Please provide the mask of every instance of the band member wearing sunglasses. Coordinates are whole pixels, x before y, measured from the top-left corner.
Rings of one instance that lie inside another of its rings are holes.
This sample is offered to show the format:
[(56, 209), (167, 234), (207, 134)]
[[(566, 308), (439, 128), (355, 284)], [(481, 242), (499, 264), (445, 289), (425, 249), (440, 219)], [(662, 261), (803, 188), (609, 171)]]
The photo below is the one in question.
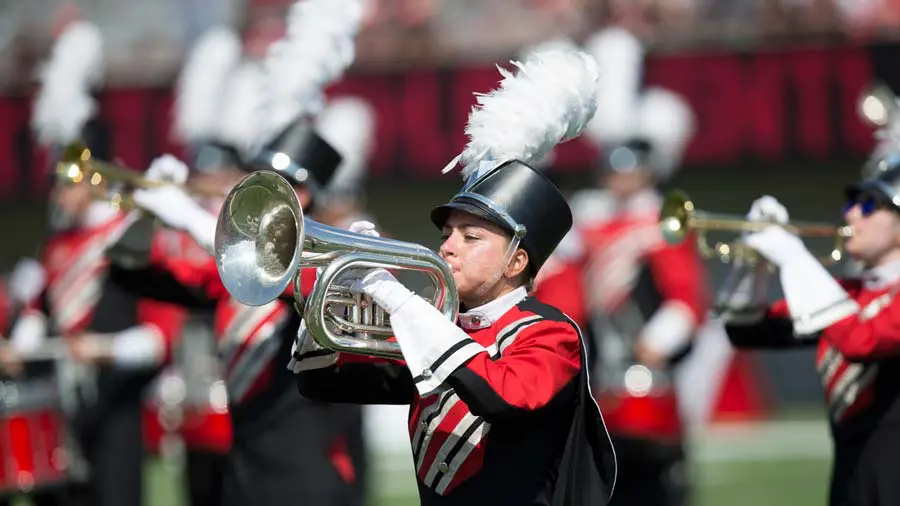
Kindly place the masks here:
[[(847, 201), (844, 216), (852, 234), (845, 244), (846, 252), (863, 266), (859, 277), (835, 280), (804, 246), (800, 239), (776, 224), (746, 237), (745, 242), (778, 268), (784, 299), (770, 305), (766, 303), (768, 271), (764, 263), (754, 267), (738, 266), (732, 273), (735, 290), (721, 298), (726, 306), (727, 331), (733, 344), (742, 347), (792, 348), (800, 346), (817, 346), (816, 365), (824, 388), (835, 453), (830, 490), (830, 505), (878, 506), (900, 503), (900, 485), (896, 470), (900, 464), (900, 302), (896, 299), (900, 281), (900, 164), (884, 164), (879, 174), (846, 188)], [(752, 220), (787, 223), (787, 210), (773, 198), (767, 196), (755, 201), (748, 217)]]
[[(391, 315), (391, 325), (403, 354), (403, 363), (370, 360), (320, 349), (304, 332), (299, 335), (293, 362), (302, 395), (325, 401), (378, 404), (411, 404), (409, 430), (421, 503), (425, 505), (489, 504), (606, 505), (615, 480), (615, 457), (598, 408), (589, 393), (583, 341), (578, 327), (561, 312), (528, 296), (527, 287), (572, 224), (572, 214), (562, 194), (545, 176), (511, 154), (515, 153), (531, 162), (541, 159), (560, 139), (576, 137), (593, 113), (593, 92), (598, 73), (589, 56), (574, 52), (539, 53), (521, 65), (519, 75), (507, 74), (500, 91), (482, 98), (469, 120), (471, 141), (461, 156), (467, 183), (449, 203), (432, 210), (431, 220), (441, 231), (440, 254), (450, 266), (462, 306), (458, 322), (451, 322), (428, 302), (408, 289), (384, 269), (369, 271), (355, 281), (354, 290), (367, 294)], [(522, 113), (523, 108), (543, 111), (550, 119)], [(504, 136), (484, 135), (504, 125)], [(540, 137), (530, 138), (517, 129), (537, 131)]]

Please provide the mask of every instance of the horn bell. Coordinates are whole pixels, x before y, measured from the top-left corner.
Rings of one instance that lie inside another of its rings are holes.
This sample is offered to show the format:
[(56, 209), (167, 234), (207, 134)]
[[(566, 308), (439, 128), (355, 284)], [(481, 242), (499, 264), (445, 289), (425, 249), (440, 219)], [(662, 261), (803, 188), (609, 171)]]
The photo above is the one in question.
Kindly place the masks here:
[(240, 303), (253, 306), (263, 305), (279, 297), (290, 285), (299, 273), (299, 263), (305, 230), (302, 210), (295, 191), (283, 178), (272, 172), (258, 171), (247, 176), (231, 190), (225, 200), (218, 218), (215, 236), (215, 256), (217, 268), (226, 290)]

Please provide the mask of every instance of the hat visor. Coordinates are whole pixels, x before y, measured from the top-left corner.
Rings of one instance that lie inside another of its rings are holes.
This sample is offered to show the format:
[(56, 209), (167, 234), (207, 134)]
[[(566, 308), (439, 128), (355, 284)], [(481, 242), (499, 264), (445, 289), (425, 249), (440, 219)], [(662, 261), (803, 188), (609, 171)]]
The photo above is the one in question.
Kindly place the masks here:
[(439, 230), (444, 226), (450, 215), (454, 211), (458, 211), (470, 214), (493, 223), (510, 232), (508, 226), (504, 222), (485, 207), (476, 202), (468, 200), (456, 200), (447, 204), (439, 206), (433, 209), (430, 216), (432, 221)]
[(856, 200), (859, 195), (865, 193), (873, 195), (893, 204), (897, 205), (896, 201), (900, 201), (900, 197), (894, 189), (880, 181), (874, 180), (865, 180), (860, 182), (850, 185), (845, 188), (845, 195), (848, 200)]

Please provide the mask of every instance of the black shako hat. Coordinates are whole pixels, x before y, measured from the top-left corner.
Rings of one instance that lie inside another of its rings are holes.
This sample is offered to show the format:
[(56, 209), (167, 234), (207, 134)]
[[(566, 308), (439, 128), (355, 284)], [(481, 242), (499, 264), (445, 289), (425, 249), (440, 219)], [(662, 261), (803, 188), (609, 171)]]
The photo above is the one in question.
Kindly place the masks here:
[(573, 224), (573, 217), (567, 201), (559, 190), (548, 178), (532, 167), (514, 159), (504, 163), (464, 187), (450, 202), (431, 210), (431, 221), (441, 229), (452, 211), (459, 210), (480, 217), (498, 225), (520, 240), (520, 246), (529, 254), (529, 274), (534, 277)]
[(886, 158), (881, 170), (877, 171), (873, 176), (862, 180), (846, 187), (845, 194), (848, 200), (855, 200), (860, 193), (868, 193), (881, 198), (881, 200), (892, 205), (895, 209), (900, 210), (900, 157), (895, 156)]
[(273, 170), (283, 175), (293, 184), (302, 184), (311, 190), (314, 195), (326, 188), (342, 161), (340, 153), (320, 136), (315, 130), (313, 123), (306, 118), (300, 118), (289, 125), (256, 155), (247, 165), (245, 170), (252, 171), (263, 169)]
[(244, 169), (244, 161), (240, 154), (239, 150), (233, 146), (223, 142), (215, 141), (209, 141), (200, 143), (193, 148), (192, 159), (192, 168), (200, 172), (208, 172), (217, 170), (223, 167), (234, 167)]

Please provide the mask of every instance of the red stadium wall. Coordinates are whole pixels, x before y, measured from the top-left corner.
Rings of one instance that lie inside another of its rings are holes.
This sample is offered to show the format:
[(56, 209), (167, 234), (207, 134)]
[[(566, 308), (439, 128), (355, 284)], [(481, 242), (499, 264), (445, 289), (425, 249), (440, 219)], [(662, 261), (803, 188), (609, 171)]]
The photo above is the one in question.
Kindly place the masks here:
[[(793, 49), (769, 52), (656, 55), (647, 60), (647, 83), (664, 86), (682, 94), (692, 105), (698, 117), (698, 131), (686, 154), (686, 164), (782, 163), (793, 161), (826, 161), (834, 158), (863, 156), (872, 144), (871, 130), (858, 119), (855, 105), (860, 92), (876, 78), (895, 83), (900, 62), (900, 46), (887, 48), (843, 47)], [(370, 100), (378, 112), (378, 143), (371, 169), (374, 176), (437, 177), (440, 168), (460, 150), (465, 141), (463, 130), (467, 115), (474, 102), (473, 92), (484, 92), (495, 85), (499, 75), (494, 67), (454, 69), (429, 69), (400, 74), (349, 76), (330, 92), (334, 94), (355, 94)], [(134, 168), (145, 168), (153, 157), (166, 152), (180, 153), (180, 148), (170, 135), (172, 97), (169, 89), (108, 89), (100, 94), (101, 121), (109, 134), (110, 151), (122, 162)], [(45, 166), (46, 154), (36, 149), (28, 128), (31, 98), (26, 96), (8, 96), (0, 98), (0, 199), (23, 195), (39, 196), (46, 190), (46, 172), (26, 169)], [(561, 146), (556, 156), (558, 171), (583, 171), (594, 154), (588, 143), (575, 141)]]

